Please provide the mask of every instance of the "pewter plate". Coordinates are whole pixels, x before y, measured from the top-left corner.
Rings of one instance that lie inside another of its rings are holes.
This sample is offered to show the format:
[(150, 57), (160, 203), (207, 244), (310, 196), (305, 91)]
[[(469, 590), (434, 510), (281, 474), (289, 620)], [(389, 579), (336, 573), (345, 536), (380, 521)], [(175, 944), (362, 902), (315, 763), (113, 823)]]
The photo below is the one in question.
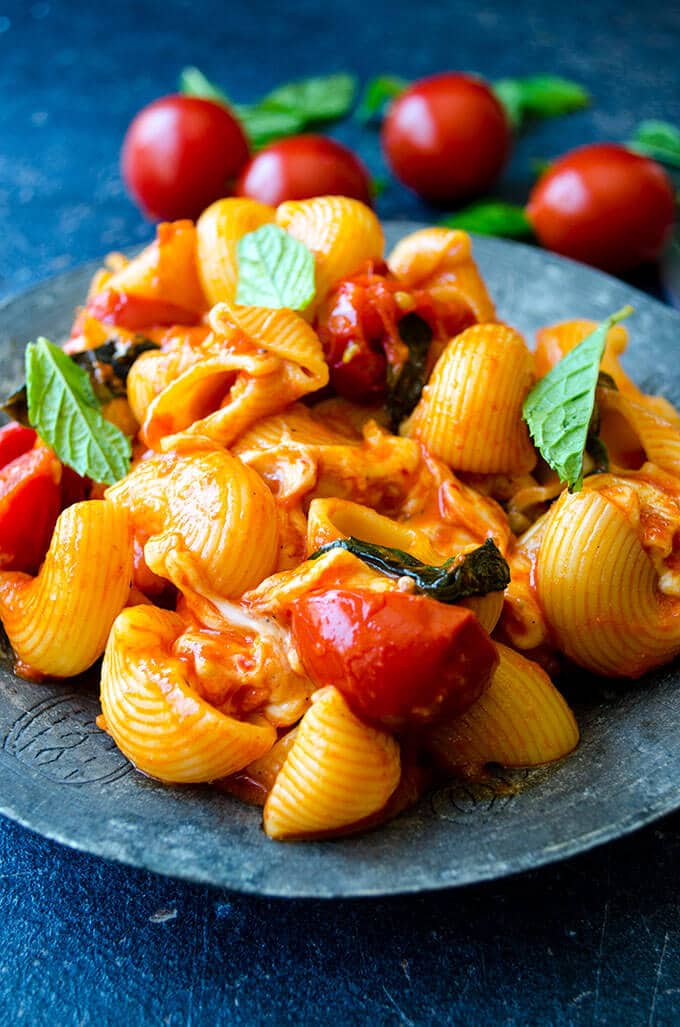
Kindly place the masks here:
[[(393, 822), (363, 836), (323, 843), (285, 844), (270, 842), (261, 831), (259, 811), (207, 788), (162, 786), (134, 772), (94, 721), (98, 711), (96, 674), (65, 684), (30, 684), (13, 676), (9, 647), (0, 643), (0, 812), (37, 832), (75, 848), (157, 872), (245, 892), (288, 897), (350, 897), (415, 892), (496, 878), (560, 859), (623, 835), (680, 806), (680, 676), (677, 667), (664, 668), (633, 684), (602, 683), (578, 671), (567, 685), (583, 734), (578, 752), (557, 766), (521, 774), (503, 774), (481, 787), (453, 785), (439, 789)], [(576, 316), (600, 318), (631, 301), (637, 310), (630, 324), (632, 342), (624, 364), (642, 387), (680, 403), (680, 315), (615, 280), (574, 263), (519, 244), (479, 238), (474, 250), (502, 317), (529, 336), (539, 325)], [(0, 305), (0, 357), (3, 368), (3, 393), (20, 381), (24, 342), (41, 334), (57, 339), (67, 333), (75, 306), (83, 300), (92, 264), (57, 278)], [(390, 224), (389, 243), (418, 225)]]

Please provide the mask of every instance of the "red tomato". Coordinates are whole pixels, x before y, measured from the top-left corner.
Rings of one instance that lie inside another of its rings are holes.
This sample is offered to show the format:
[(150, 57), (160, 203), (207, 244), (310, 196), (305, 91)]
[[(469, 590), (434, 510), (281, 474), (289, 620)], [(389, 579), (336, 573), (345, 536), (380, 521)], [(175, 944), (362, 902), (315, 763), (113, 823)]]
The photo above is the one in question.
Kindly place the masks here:
[(428, 200), (440, 203), (462, 201), (487, 190), (498, 176), (507, 161), (511, 145), (511, 129), (503, 107), (487, 84), (473, 76), (456, 73), (442, 73), (416, 82), (391, 104), (383, 124), (381, 136), (384, 153), (393, 172), (400, 181)]
[(620, 272), (659, 257), (672, 232), (675, 214), (674, 191), (669, 177), (657, 163), (615, 144), (604, 143), (581, 147), (559, 158), (541, 178), (532, 191), (527, 209), (527, 214), (540, 241), (546, 248), (611, 272)]
[(282, 139), (268, 146), (255, 155), (242, 172), (236, 186), (237, 195), (251, 198), (274, 207), (287, 200), (298, 200), (321, 195), (344, 195), (371, 205), (372, 196), (370, 176), (365, 166), (350, 149), (328, 137), (312, 134), (305, 134)]
[(238, 121), (224, 106), (208, 100), (171, 94), (155, 101), (138, 112), (127, 131), (123, 145), (121, 160), (123, 178), (130, 193), (148, 216), (162, 220), (195, 219), (209, 204), (231, 192), (232, 183), (248, 159), (249, 151), (245, 135)]
[(103, 323), (114, 325), (135, 331), (148, 327), (180, 324), (185, 325), (195, 325), (200, 319), (199, 315), (175, 304), (154, 298), (111, 290), (105, 290), (88, 301), (86, 311), (90, 316)]
[(55, 523), (61, 509), (61, 492), (60, 488), (61, 466), (54, 454), (45, 447), (41, 446), (22, 454), (0, 470), (0, 569), (33, 573), (37, 571), (49, 546)]
[(0, 469), (22, 454), (32, 449), (37, 437), (36, 432), (31, 428), (23, 426), (15, 422), (11, 422), (0, 429)]
[(292, 630), (305, 670), (318, 686), (333, 685), (341, 691), (356, 714), (364, 719), (394, 729), (421, 725), (445, 716), (461, 713), (477, 700), (486, 687), (497, 662), (496, 649), (472, 612), (466, 608), (442, 604), (426, 596), (395, 591), (378, 593), (360, 589), (352, 590), (334, 589), (301, 597), (292, 606)]

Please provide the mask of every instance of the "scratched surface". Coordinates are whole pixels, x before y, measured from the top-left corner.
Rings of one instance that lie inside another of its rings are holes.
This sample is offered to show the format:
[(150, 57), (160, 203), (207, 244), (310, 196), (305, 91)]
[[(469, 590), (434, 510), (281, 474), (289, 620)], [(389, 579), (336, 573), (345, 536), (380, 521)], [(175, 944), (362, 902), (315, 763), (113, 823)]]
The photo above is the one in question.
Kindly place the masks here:
[[(437, 896), (333, 904), (250, 899), (172, 881), (71, 852), (0, 819), (0, 1024), (118, 1024), (317, 1023), (331, 1016), (340, 1024), (592, 1024), (671, 1025), (680, 1022), (680, 937), (677, 872), (680, 849), (680, 815), (605, 848), (523, 877)], [(680, 12), (676, 4), (649, 5), (644, 15), (638, 0), (599, 0), (577, 7), (544, 0), (379, 2), (369, 12), (353, 0), (275, 4), (259, 0), (231, 6), (212, 0), (120, 0), (111, 6), (62, 0), (11, 0), (0, 7), (0, 294), (8, 294), (97, 255), (145, 239), (150, 230), (125, 198), (117, 173), (118, 146), (126, 124), (139, 105), (172, 88), (177, 67), (195, 61), (242, 100), (249, 100), (287, 77), (350, 67), (364, 77), (386, 71), (410, 77), (454, 65), (494, 76), (551, 70), (588, 83), (597, 99), (595, 107), (558, 123), (545, 123), (520, 142), (498, 194), (519, 200), (527, 194), (531, 159), (550, 157), (578, 143), (605, 138), (623, 139), (642, 116), (680, 121), (678, 62)], [(381, 216), (422, 218), (432, 213), (394, 184), (378, 200)], [(384, 174), (377, 139), (349, 124), (333, 132), (359, 149), (375, 175)]]

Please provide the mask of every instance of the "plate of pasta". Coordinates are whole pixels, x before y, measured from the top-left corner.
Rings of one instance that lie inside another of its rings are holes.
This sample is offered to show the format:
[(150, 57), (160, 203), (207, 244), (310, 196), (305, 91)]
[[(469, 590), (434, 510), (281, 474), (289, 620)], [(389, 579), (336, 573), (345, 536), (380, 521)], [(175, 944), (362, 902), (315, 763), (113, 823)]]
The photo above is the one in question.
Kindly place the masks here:
[(163, 223), (144, 251), (66, 274), (0, 306), (0, 348), (10, 421), (0, 432), (0, 813), (67, 845), (154, 871), (247, 892), (294, 897), (380, 895), (446, 887), (502, 876), (572, 855), (634, 829), (680, 806), (680, 704), (675, 657), (680, 650), (680, 435), (677, 313), (602, 273), (525, 246), (407, 222), (383, 225), (357, 200), (323, 196), (270, 208), (251, 200), (221, 199), (193, 222)]

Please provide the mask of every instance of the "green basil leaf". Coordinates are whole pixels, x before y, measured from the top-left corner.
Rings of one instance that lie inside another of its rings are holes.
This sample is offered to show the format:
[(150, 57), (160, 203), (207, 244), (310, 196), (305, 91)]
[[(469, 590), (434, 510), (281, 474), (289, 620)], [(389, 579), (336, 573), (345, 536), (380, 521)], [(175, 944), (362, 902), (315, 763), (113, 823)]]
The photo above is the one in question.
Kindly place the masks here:
[(334, 549), (342, 549), (356, 556), (369, 566), (392, 578), (408, 577), (414, 581), (417, 591), (441, 602), (450, 604), (466, 597), (504, 590), (510, 582), (509, 566), (493, 541), (489, 538), (479, 547), (461, 557), (452, 557), (440, 566), (425, 564), (404, 551), (378, 545), (351, 536), (327, 543), (308, 558), (313, 560)]
[(500, 201), (491, 200), (478, 202), (444, 218), (440, 223), (448, 227), (460, 229), (483, 235), (524, 238), (533, 236), (533, 229), (526, 215), (523, 207)]
[(393, 373), (392, 368), (388, 365), (386, 409), (388, 414), (390, 429), (396, 433), (402, 420), (409, 415), (418, 403), (425, 383), (426, 363), (432, 337), (432, 330), (425, 320), (415, 313), (404, 315), (398, 324), (398, 330), (401, 338), (408, 348), (408, 357), (397, 375)]
[(278, 139), (297, 134), (305, 128), (306, 123), (304, 119), (298, 115), (288, 111), (262, 108), (258, 105), (233, 105), (232, 109), (238, 118), (248, 138), (252, 148), (257, 150)]
[(545, 460), (569, 486), (571, 491), (580, 491), (583, 478), (583, 458), (595, 405), (595, 394), (608, 331), (611, 327), (631, 314), (633, 307), (627, 306), (600, 323), (595, 330), (556, 364), (547, 375), (536, 384), (524, 401), (523, 414), (535, 443)]
[(311, 251), (303, 244), (276, 225), (268, 224), (240, 238), (237, 248), (238, 280), (236, 299), (237, 304), (303, 310), (313, 299), (315, 291), (315, 262)]
[(407, 80), (396, 76), (389, 76), (385, 75), (373, 78), (366, 84), (358, 107), (354, 116), (361, 122), (367, 123), (382, 116), (385, 108), (390, 101), (401, 95), (410, 84)]
[(302, 119), (305, 124), (339, 119), (349, 111), (353, 102), (357, 85), (355, 76), (345, 73), (336, 73), (326, 76), (312, 77), (280, 86), (269, 93), (258, 103), (259, 109), (285, 111)]
[(666, 122), (657, 120), (648, 120), (642, 122), (636, 130), (628, 146), (638, 152), (673, 167), (680, 168), (680, 131), (674, 126)]
[(61, 461), (81, 474), (99, 483), (113, 484), (128, 473), (131, 453), (130, 441), (117, 427), (103, 417), (87, 373), (57, 346), (42, 337), (29, 344), (26, 351), (26, 384), (29, 421), (44, 442), (52, 448)]
[(231, 107), (231, 102), (225, 93), (213, 83), (195, 66), (189, 66), (182, 69), (179, 76), (179, 91), (184, 95), (211, 100)]
[(552, 117), (568, 114), (588, 106), (591, 98), (588, 92), (578, 83), (551, 75), (539, 75), (513, 79), (502, 79), (493, 84), (493, 88), (497, 97), (504, 106), (513, 127), (520, 128), (528, 117)]

